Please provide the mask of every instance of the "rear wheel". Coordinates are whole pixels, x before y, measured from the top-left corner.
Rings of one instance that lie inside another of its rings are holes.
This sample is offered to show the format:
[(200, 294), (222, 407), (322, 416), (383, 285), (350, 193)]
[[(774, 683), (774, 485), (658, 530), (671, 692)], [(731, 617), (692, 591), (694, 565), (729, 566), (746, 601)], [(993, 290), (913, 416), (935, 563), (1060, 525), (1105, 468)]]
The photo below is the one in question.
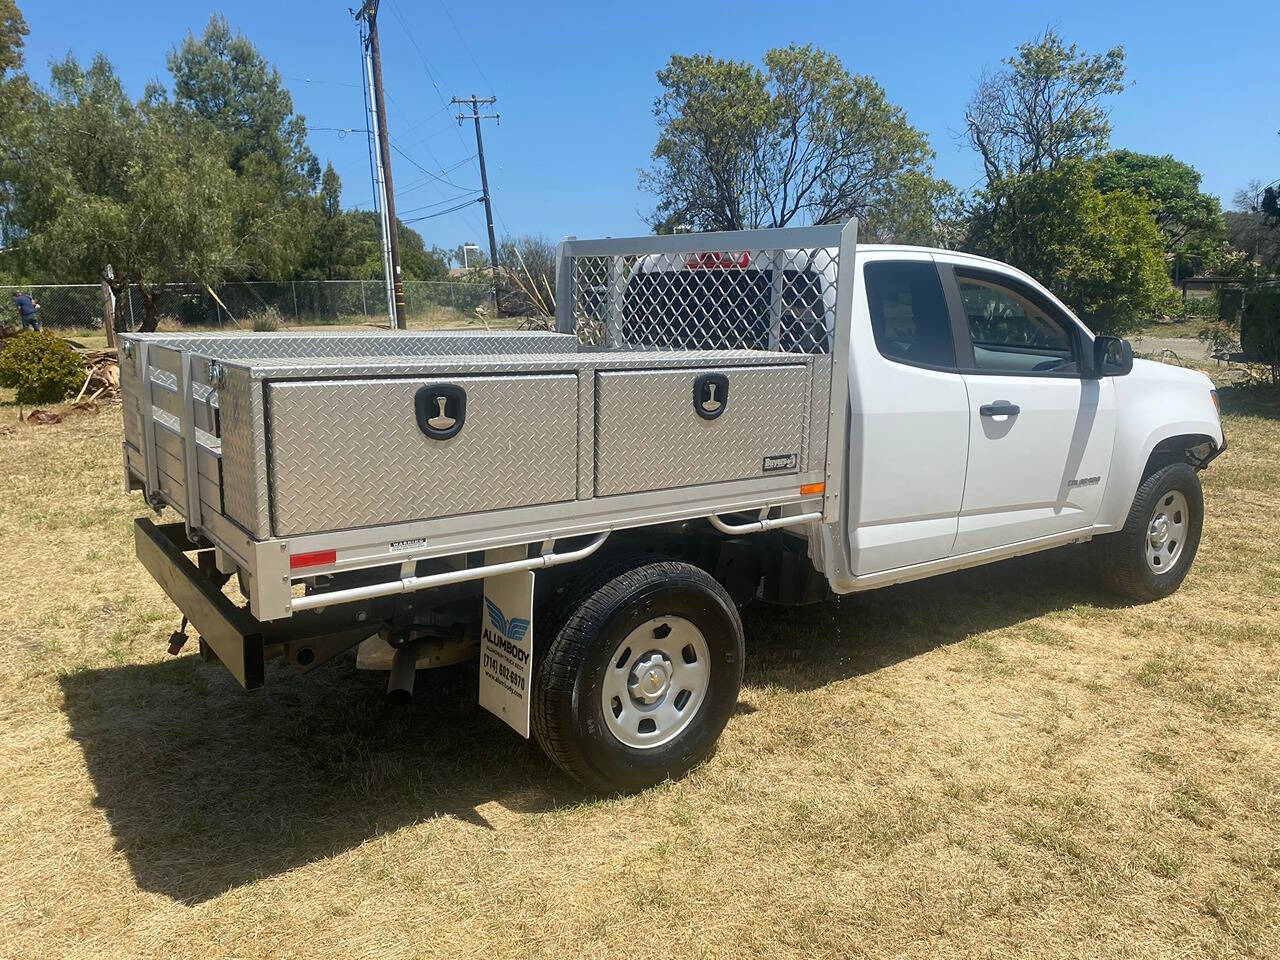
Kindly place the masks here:
[(553, 762), (590, 788), (604, 792), (638, 790), (681, 775), (708, 757), (734, 708), (741, 683), (744, 652), (742, 626), (735, 606), (723, 587), (702, 570), (689, 564), (637, 557), (612, 570), (570, 600), (548, 622), (559, 627), (536, 667), (531, 704), (534, 736)]
[(1184, 579), (1196, 554), (1201, 537), (1203, 517), (1203, 494), (1198, 475), (1189, 464), (1177, 463), (1159, 469), (1139, 487), (1124, 527), (1120, 532), (1095, 538), (1091, 545), (1094, 562), (1105, 584), (1119, 594), (1141, 602), (1157, 600), (1176, 591)]

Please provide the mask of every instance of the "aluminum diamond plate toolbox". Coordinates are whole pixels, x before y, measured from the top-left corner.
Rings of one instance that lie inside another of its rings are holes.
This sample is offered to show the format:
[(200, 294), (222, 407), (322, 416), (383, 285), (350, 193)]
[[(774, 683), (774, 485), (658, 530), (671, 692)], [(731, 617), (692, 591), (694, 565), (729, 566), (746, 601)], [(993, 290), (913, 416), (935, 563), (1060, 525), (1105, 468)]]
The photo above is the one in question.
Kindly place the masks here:
[(685, 487), (693, 485), (797, 473), (803, 466), (807, 436), (810, 375), (806, 363), (752, 367), (654, 371), (605, 371), (597, 374), (596, 419), (596, 495), (601, 496)]
[[(577, 375), (549, 375), (269, 382), (266, 389), (271, 507), (275, 535), (282, 536), (401, 522), (575, 499), (577, 486)], [(465, 395), (465, 413), (442, 403), (449, 387)], [(437, 439), (426, 432), (437, 421), (443, 434), (460, 422), (456, 435)], [(425, 427), (417, 414), (416, 401), (423, 390), (426, 406)]]
[(403, 575), (411, 564), (446, 558), (465, 567), (467, 554), (511, 547), (550, 549), (603, 533), (701, 520), (771, 511), (771, 522), (791, 517), (840, 521), (856, 229), (853, 223), (782, 230), (564, 241), (557, 247), (556, 332), (496, 331), (123, 334), (121, 340), (125, 480), (156, 510), (173, 509), (185, 522), (186, 542), (207, 549), (220, 574), (237, 573), (255, 618), (280, 621), (299, 609), (299, 580), (316, 590), (363, 570)]

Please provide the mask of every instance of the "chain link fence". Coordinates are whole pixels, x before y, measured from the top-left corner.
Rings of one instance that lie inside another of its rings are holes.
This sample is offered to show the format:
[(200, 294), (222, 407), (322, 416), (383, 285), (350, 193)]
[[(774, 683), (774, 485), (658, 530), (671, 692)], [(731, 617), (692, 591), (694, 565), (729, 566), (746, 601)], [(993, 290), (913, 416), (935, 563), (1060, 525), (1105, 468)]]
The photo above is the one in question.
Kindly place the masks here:
[[(388, 318), (386, 291), (382, 281), (333, 281), (229, 282), (211, 288), (196, 284), (170, 284), (157, 288), (154, 293), (157, 314), (166, 328), (251, 328), (255, 316), (277, 312), (285, 325), (386, 323)], [(102, 329), (104, 311), (102, 286), (97, 284), (0, 287), (0, 326), (18, 326), (20, 321), (12, 299), (18, 291), (29, 293), (40, 306), (38, 315), (43, 328), (61, 331)], [(405, 281), (406, 312), (411, 325), (449, 324), (475, 318), (481, 310), (490, 318), (495, 314), (491, 291), (487, 284), (439, 281)], [(115, 305), (119, 328), (134, 331), (144, 322), (145, 310), (142, 294), (134, 287)]]

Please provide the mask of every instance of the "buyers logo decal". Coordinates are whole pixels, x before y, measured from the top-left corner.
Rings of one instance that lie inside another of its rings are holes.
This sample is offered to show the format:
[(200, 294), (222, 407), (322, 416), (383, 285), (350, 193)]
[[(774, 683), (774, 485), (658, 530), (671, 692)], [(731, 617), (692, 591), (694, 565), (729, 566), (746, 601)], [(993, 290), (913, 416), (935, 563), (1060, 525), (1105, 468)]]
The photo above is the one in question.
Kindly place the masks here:
[(490, 598), (485, 597), (484, 601), (486, 606), (491, 627), (486, 625), (483, 632), (484, 641), (502, 650), (518, 662), (522, 663), (529, 658), (529, 652), (520, 646), (530, 626), (530, 620), (522, 618), (513, 618), (508, 622), (503, 612)]
[(792, 453), (777, 455), (763, 457), (762, 472), (766, 473), (793, 470), (797, 468), (798, 459), (797, 454)]

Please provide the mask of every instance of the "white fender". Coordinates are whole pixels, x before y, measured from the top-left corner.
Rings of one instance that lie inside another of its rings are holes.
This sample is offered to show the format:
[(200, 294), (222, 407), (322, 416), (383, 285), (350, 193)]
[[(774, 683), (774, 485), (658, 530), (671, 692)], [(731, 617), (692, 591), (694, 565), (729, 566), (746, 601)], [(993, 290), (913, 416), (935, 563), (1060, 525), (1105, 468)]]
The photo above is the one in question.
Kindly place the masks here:
[(1152, 361), (1135, 360), (1132, 373), (1115, 379), (1117, 422), (1110, 475), (1106, 480), (1106, 490), (1095, 528), (1100, 533), (1121, 528), (1124, 523), (1151, 453), (1160, 442), (1176, 436), (1195, 435), (1207, 437), (1220, 450), (1225, 438), (1212, 396), (1213, 382), (1201, 372)]

